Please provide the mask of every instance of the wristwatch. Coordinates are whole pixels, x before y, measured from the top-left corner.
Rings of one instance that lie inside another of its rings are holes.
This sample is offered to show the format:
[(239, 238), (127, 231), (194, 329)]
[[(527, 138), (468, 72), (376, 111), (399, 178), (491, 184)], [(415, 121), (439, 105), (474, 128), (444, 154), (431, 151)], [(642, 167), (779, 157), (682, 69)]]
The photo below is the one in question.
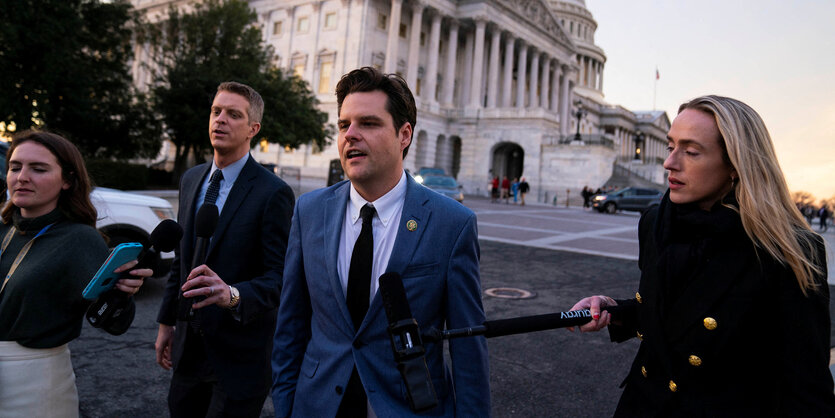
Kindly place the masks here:
[(230, 304), (227, 309), (232, 309), (236, 307), (240, 302), (240, 295), (238, 289), (230, 285), (229, 287), (230, 293)]

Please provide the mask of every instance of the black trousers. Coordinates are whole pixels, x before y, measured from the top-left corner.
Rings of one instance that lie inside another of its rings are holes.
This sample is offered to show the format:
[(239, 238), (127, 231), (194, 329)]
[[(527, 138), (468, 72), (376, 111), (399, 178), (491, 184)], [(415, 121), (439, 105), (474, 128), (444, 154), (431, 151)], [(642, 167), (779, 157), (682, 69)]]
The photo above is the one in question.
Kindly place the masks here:
[(188, 328), (182, 360), (173, 375), (168, 396), (168, 404), (171, 417), (176, 418), (230, 417), (253, 418), (259, 417), (266, 399), (268, 392), (241, 399), (233, 399), (226, 394), (215, 375), (206, 355), (202, 337)]

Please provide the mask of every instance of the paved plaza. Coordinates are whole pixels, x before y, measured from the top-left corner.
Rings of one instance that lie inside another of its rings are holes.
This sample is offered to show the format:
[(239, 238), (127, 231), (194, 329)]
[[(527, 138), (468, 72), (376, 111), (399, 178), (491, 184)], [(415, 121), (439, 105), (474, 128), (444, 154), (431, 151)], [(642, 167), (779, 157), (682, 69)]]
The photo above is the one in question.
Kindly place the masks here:
[[(468, 196), (464, 203), (478, 215), (481, 255), (480, 271), (484, 289), (515, 288), (531, 293), (533, 297), (526, 299), (511, 299), (484, 295), (484, 305), (488, 320), (541, 314), (567, 310), (581, 297), (602, 293), (617, 297), (628, 297), (634, 294), (639, 278), (637, 228), (639, 216), (633, 213), (601, 214), (574, 207), (569, 208), (538, 204), (519, 206), (491, 203), (489, 199)], [(488, 339), (493, 417), (588, 417), (611, 416), (621, 392), (619, 385), (625, 376), (637, 348), (637, 340), (615, 345), (608, 341), (608, 333), (580, 334), (561, 329)], [(115, 337), (85, 325), (81, 337), (70, 344), (79, 389), (82, 417), (167, 417), (166, 397), (171, 374), (155, 364), (153, 343), (158, 329), (155, 319), (163, 289), (164, 277), (148, 280), (137, 298), (137, 317), (131, 329), (123, 336)], [(261, 415), (272, 416), (272, 404), (268, 401)], [(176, 201), (176, 194), (163, 194), (168, 200)], [(834, 235), (832, 229), (825, 235), (831, 243)]]

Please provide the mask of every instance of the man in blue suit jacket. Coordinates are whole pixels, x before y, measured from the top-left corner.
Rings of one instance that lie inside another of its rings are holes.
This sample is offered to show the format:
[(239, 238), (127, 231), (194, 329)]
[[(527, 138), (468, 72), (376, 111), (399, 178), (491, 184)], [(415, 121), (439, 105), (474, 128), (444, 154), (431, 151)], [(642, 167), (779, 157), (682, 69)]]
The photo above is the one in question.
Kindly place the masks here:
[[(414, 98), (400, 76), (383, 74), (368, 66), (343, 76), (337, 87), (340, 158), (348, 180), (301, 196), (296, 207), (290, 233), (273, 354), (273, 401), (277, 417), (400, 417), (413, 415), (396, 364), (387, 331), (388, 323), (377, 288), (379, 276), (387, 272), (400, 273), (411, 311), (422, 328), (458, 328), (484, 323), (478, 264), (479, 251), (475, 215), (467, 208), (420, 185), (404, 172), (403, 161), (411, 141), (416, 115)], [(482, 336), (449, 341), (452, 369), (445, 364), (442, 343), (426, 343), (426, 363), (440, 404), (420, 416), (490, 416), (489, 374), (486, 341)], [(366, 290), (367, 312), (357, 317), (352, 297), (356, 250), (363, 233), (360, 229), (365, 206), (372, 206), (373, 256)]]
[[(213, 101), (210, 116), (209, 133), (214, 151), (213, 161), (191, 168), (182, 177), (179, 196), (179, 222), (184, 228), (184, 235), (169, 278), (158, 317), (159, 329), (156, 345), (157, 362), (165, 369), (174, 368), (168, 400), (171, 416), (227, 416), (258, 417), (269, 392), (270, 382), (270, 356), (294, 195), (287, 184), (256, 162), (249, 154), (251, 138), (259, 132), (263, 106), (261, 96), (248, 86), (232, 81), (220, 85)], [(210, 194), (217, 196), (215, 202), (220, 210), (218, 223), (211, 238), (204, 265), (192, 265), (195, 242), (195, 214)], [(212, 177), (220, 178), (216, 192), (209, 193)], [(206, 297), (201, 301), (191, 302), (196, 297)]]

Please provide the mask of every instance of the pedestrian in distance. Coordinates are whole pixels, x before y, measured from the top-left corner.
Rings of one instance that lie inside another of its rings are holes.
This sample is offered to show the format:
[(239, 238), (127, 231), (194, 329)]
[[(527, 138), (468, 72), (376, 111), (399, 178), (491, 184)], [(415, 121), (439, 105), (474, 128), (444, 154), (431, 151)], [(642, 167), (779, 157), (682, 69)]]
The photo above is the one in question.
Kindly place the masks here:
[(503, 176), (501, 184), (501, 200), (502, 198), (507, 205), (509, 203), (510, 189), (510, 182), (507, 176)]
[(525, 178), (526, 177), (522, 177), (520, 182), (519, 185), (519, 190), (521, 202), (521, 205), (524, 206), (525, 204), (525, 195), (529, 192), (530, 188), (530, 187), (528, 183)]
[[(271, 379), (269, 358), (276, 319), (286, 247), (295, 195), (287, 184), (254, 160), (249, 153), (251, 141), (260, 130), (264, 107), (262, 97), (249, 86), (234, 81), (219, 84), (210, 109), (208, 132), (213, 150), (212, 160), (185, 171), (180, 184), (178, 221), (184, 226), (184, 235), (175, 257), (158, 316), (159, 328), (155, 346), (157, 363), (166, 370), (174, 369), (168, 395), (168, 405), (171, 417), (218, 416), (259, 417), (269, 391)], [(203, 257), (194, 255), (197, 244), (196, 230), (203, 228), (200, 211), (215, 210), (217, 222)]]
[(513, 197), (513, 203), (517, 205), (518, 199), (518, 190), (519, 182), (518, 178), (514, 178), (514, 179), (511, 184), (511, 194)]
[(402, 168), (416, 124), (415, 100), (405, 81), (396, 74), (384, 74), (371, 67), (364, 67), (345, 74), (337, 84), (338, 148), (347, 181), (302, 195), (294, 211), (273, 351), (274, 385), (272, 395), (277, 417), (401, 417), (422, 416), (445, 417), (488, 417), (490, 413), (489, 373), (486, 338), (479, 336), (449, 342), (450, 368), (444, 358), (444, 343), (424, 343), (426, 370), (437, 394), (438, 405), (419, 415), (412, 411), (397, 367), (388, 330), (389, 323), (378, 287), (382, 273), (399, 273), (411, 313), (422, 329), (463, 327), (484, 323), (478, 263), (479, 249), (475, 214), (467, 208), (416, 183)]
[[(78, 396), (68, 343), (80, 335), (84, 314), (91, 302), (83, 298), (82, 292), (108, 256), (108, 250), (104, 238), (96, 229), (97, 212), (90, 200), (91, 184), (80, 152), (70, 141), (56, 134), (36, 131), (24, 131), (15, 136), (7, 152), (6, 161), (8, 169), (6, 181), (10, 200), (3, 209), (0, 236), (4, 237), (0, 251), (0, 274), (5, 277), (0, 288), (0, 408), (0, 415), (12, 417), (78, 417)], [(130, 269), (136, 265), (135, 260), (117, 268), (116, 272), (129, 271), (129, 278), (121, 278), (115, 285), (116, 290), (132, 296), (153, 272), (149, 269)], [(131, 296), (116, 319), (99, 323), (98, 327), (111, 334), (120, 335), (128, 329), (134, 317), (135, 306)]]
[(583, 208), (590, 208), (590, 198), (592, 195), (591, 189), (588, 186), (584, 186), (583, 190), (581, 192), (581, 196), (583, 199)]
[(500, 190), (499, 192), (499, 181), (498, 176), (494, 176), (491, 182), (491, 202), (494, 203), (498, 202)]
[[(642, 342), (625, 382), (615, 417), (650, 416), (835, 416), (835, 398), (829, 366), (830, 348), (829, 292), (824, 242), (810, 227), (793, 204), (770, 137), (761, 117), (751, 108), (738, 100), (716, 96), (702, 96), (682, 105), (668, 133), (668, 156), (663, 165), (669, 172), (669, 188), (658, 207), (645, 212), (639, 223), (641, 281), (633, 299), (615, 300), (605, 295), (583, 298), (572, 309), (590, 309), (593, 320), (579, 329), (593, 332), (608, 326), (610, 338), (618, 342), (636, 337)], [(616, 306), (624, 310), (614, 317), (600, 308)]]
[(830, 213), (827, 208), (826, 204), (823, 204), (818, 212), (819, 220), (819, 230), (822, 232), (826, 232), (828, 228), (827, 222), (829, 217), (830, 217)]

